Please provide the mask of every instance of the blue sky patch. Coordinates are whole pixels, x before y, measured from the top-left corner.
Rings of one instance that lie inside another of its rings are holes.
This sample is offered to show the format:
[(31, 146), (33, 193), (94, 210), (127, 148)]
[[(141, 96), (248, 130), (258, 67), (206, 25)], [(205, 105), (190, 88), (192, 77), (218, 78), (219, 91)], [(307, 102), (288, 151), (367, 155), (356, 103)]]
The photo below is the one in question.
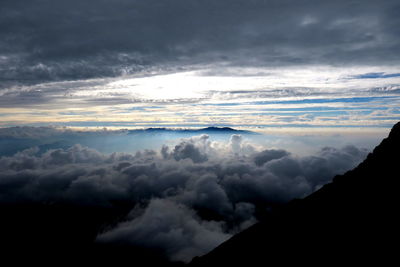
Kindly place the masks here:
[(351, 78), (354, 79), (370, 79), (387, 78), (400, 77), (400, 73), (385, 74), (385, 72), (374, 72), (370, 73), (367, 73), (359, 75), (352, 76)]

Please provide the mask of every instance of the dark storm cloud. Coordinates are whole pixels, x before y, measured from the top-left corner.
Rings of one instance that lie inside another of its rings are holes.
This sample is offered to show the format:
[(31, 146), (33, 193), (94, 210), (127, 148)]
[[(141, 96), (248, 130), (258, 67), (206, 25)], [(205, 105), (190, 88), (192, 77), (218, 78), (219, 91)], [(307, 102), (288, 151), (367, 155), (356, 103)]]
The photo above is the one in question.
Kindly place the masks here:
[(133, 154), (120, 153), (104, 154), (92, 149), (78, 145), (65, 149), (53, 149), (40, 153), (38, 148), (32, 148), (8, 157), (0, 157), (0, 202), (57, 203), (110, 207), (128, 202), (133, 208), (126, 220), (109, 231), (98, 236), (98, 241), (128, 244), (160, 250), (172, 259), (188, 261), (193, 257), (207, 252), (235, 233), (249, 226), (257, 220), (256, 209), (266, 209), (272, 203), (280, 203), (309, 194), (327, 182), (337, 173), (342, 173), (353, 167), (366, 157), (367, 151), (348, 145), (342, 149), (324, 148), (314, 156), (298, 157), (283, 150), (270, 150), (258, 151), (238, 135), (233, 135), (228, 145), (210, 141), (207, 135), (184, 139), (174, 147), (164, 146), (161, 151), (146, 150)]
[(273, 0), (169, 0), (165, 1), (155, 0), (119, 0), (115, 1), (93, 0), (52, 1), (47, 0), (14, 1), (2, 0), (0, 11), (0, 74), (3, 86), (19, 83), (33, 83), (41, 81), (82, 79), (90, 77), (113, 76), (137, 72), (150, 67), (173, 66), (179, 61), (184, 64), (209, 63), (222, 61), (234, 64), (263, 65), (281, 65), (305, 63), (334, 64), (338, 63), (363, 64), (399, 63), (400, 21), (399, 17), (400, 5), (397, 1), (385, 1), (365, 0), (361, 1)]

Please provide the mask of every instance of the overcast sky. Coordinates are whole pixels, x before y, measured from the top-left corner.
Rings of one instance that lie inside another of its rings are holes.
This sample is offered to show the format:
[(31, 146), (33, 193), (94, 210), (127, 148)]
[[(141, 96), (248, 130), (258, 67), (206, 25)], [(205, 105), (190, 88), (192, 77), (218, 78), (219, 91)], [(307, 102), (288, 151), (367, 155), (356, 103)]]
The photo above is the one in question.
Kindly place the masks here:
[(160, 126), (195, 127), (209, 125), (221, 125), (243, 127), (268, 127), (272, 126), (299, 127), (356, 126), (389, 127), (400, 118), (399, 104), (400, 60), (400, 3), (395, 0), (380, 1), (254, 0), (114, 0), (73, 0), (69, 1), (37, 0), (22, 1), (1, 0), (0, 8), (0, 126), (37, 125), (139, 127)]

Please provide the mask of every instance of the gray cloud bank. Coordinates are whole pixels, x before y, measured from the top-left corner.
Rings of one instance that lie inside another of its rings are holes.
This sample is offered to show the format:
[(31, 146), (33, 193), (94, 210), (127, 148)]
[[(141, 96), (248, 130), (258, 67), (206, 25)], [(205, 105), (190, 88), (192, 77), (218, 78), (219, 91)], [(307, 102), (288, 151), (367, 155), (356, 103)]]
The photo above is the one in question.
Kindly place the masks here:
[(94, 77), (117, 76), (160, 67), (204, 63), (226, 62), (236, 65), (284, 65), (316, 63), (321, 64), (390, 64), (399, 62), (400, 22), (399, 16), (400, 6), (399, 1), (355, 0), (324, 1), (310, 0), (190, 0), (186, 1), (178, 0), (119, 0), (115, 1), (95, 0), (77, 0), (67, 1), (33, 0), (25, 1), (3, 0), (0, 5), (0, 74), (2, 87), (47, 81), (84, 79)]
[(5, 203), (25, 202), (34, 203), (67, 203), (75, 205), (84, 205), (112, 207), (122, 202), (132, 204), (133, 208), (125, 220), (97, 237), (98, 242), (126, 244), (160, 250), (171, 259), (188, 261), (193, 257), (206, 253), (234, 234), (257, 221), (259, 210), (265, 210), (275, 204), (306, 196), (330, 180), (336, 174), (345, 172), (353, 167), (366, 157), (367, 151), (350, 145), (339, 149), (328, 147), (322, 149), (314, 156), (299, 157), (283, 150), (259, 150), (251, 144), (246, 142), (238, 135), (233, 135), (229, 144), (211, 141), (207, 135), (203, 135), (184, 139), (174, 147), (164, 146), (161, 151), (145, 150), (132, 154), (120, 153), (104, 154), (92, 149), (78, 145), (65, 149), (51, 149), (44, 153), (39, 153), (37, 148), (28, 149), (11, 156), (0, 158), (0, 202)]

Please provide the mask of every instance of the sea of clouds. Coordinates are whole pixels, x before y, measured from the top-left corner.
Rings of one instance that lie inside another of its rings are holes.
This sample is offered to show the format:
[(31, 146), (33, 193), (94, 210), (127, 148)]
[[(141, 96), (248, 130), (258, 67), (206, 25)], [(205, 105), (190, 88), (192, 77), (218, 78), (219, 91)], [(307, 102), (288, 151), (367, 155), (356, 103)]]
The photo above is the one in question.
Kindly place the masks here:
[(240, 135), (231, 135), (229, 142), (213, 141), (207, 134), (181, 139), (178, 144), (171, 146), (164, 145), (160, 150), (142, 150), (134, 154), (116, 152), (107, 154), (78, 144), (67, 148), (50, 149), (44, 152), (35, 147), (17, 153), (11, 156), (0, 157), (0, 203), (65, 203), (73, 205), (111, 207), (124, 203), (130, 203), (132, 209), (124, 220), (98, 235), (96, 241), (102, 243), (113, 243), (137, 246), (162, 251), (170, 260), (189, 261), (194, 257), (208, 252), (233, 235), (257, 222), (265, 211), (275, 205), (306, 196), (330, 181), (336, 174), (340, 174), (354, 167), (366, 157), (368, 151), (354, 146), (346, 146), (339, 149), (330, 147), (322, 148), (316, 155), (306, 156), (297, 156), (285, 150), (262, 148), (247, 141)]

